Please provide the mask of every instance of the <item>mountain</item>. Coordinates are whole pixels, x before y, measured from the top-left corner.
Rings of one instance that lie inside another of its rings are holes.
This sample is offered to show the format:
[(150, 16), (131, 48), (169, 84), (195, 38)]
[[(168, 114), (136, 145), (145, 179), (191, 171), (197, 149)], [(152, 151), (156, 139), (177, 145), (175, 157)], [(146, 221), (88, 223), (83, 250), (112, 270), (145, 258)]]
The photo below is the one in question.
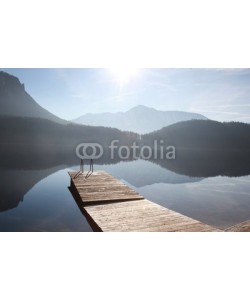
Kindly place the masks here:
[(121, 130), (130, 131), (136, 132), (140, 134), (148, 133), (179, 122), (184, 121), (195, 119), (199, 119), (203, 120), (208, 119), (200, 114), (177, 111), (161, 111), (141, 105), (139, 105), (125, 112), (109, 113), (103, 113), (95, 114), (89, 113), (82, 116), (76, 119), (72, 120), (72, 122), (88, 125), (97, 126), (107, 126), (117, 128)]
[[(104, 149), (104, 156), (99, 160), (105, 162), (107, 158), (108, 147), (112, 140), (119, 140), (120, 145), (131, 145), (134, 140), (138, 139), (138, 135), (131, 132), (123, 132), (115, 128), (80, 125), (71, 123), (61, 119), (47, 111), (37, 104), (33, 98), (26, 92), (23, 84), (21, 84), (18, 78), (1, 71), (0, 76), (0, 168), (7, 168), (11, 166), (15, 168), (23, 168), (24, 165), (29, 166), (39, 165), (45, 167), (51, 165), (51, 162), (56, 162), (57, 165), (67, 162), (79, 162), (75, 152), (76, 146), (80, 143), (100, 143)], [(119, 161), (119, 157), (115, 157), (114, 161)]]
[[(73, 163), (78, 163), (79, 159), (76, 154), (76, 146), (82, 143), (98, 143), (102, 146), (104, 151), (103, 156), (97, 162), (105, 162), (110, 155), (108, 146), (110, 145), (112, 140), (119, 140), (118, 147), (123, 146), (131, 146), (134, 141), (138, 139), (138, 135), (130, 132), (123, 132), (117, 129), (113, 128), (80, 125), (71, 123), (65, 124), (61, 124), (44, 119), (39, 118), (15, 117), (10, 117), (0, 116), (0, 168), (21, 168), (31, 166), (38, 166), (42, 168), (48, 167), (54, 163), (58, 164)], [(113, 163), (120, 160), (115, 152)]]
[[(208, 120), (194, 120), (177, 123), (148, 134), (142, 135), (141, 139), (141, 143), (154, 149), (154, 145), (158, 145), (157, 154), (152, 161), (174, 172), (185, 175), (197, 177), (206, 177), (223, 175), (226, 176), (244, 176), (250, 174), (250, 124), (235, 122), (224, 123)], [(175, 146), (175, 159), (169, 159), (161, 158), (161, 149), (166, 149), (167, 146)]]
[(209, 151), (210, 150), (250, 150), (250, 124), (237, 122), (221, 122), (209, 120), (192, 120), (190, 121), (180, 122), (151, 133), (143, 135), (142, 138), (143, 143), (149, 144), (153, 145), (154, 140), (162, 140), (166, 141), (168, 145), (173, 145), (183, 149), (198, 150), (200, 149)]
[(50, 120), (58, 123), (65, 124), (68, 122), (59, 118), (40, 106), (25, 90), (24, 84), (21, 84), (18, 78), (0, 70), (0, 108), (1, 106), (0, 115), (4, 116), (31, 117), (42, 118)]

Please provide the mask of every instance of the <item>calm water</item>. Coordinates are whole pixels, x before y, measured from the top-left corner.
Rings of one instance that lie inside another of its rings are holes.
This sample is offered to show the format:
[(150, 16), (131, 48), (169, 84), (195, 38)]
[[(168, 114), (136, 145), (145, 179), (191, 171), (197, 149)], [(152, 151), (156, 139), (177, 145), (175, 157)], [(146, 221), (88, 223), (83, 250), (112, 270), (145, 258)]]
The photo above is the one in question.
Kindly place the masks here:
[[(99, 169), (107, 171), (136, 190), (146, 198), (159, 204), (206, 223), (221, 228), (225, 228), (246, 220), (250, 219), (250, 176), (232, 177), (219, 176), (206, 178), (198, 177), (193, 177), (177, 174), (149, 161), (138, 160), (130, 162), (122, 162), (112, 165), (103, 165), (95, 166), (95, 170)], [(68, 188), (70, 181), (67, 172), (78, 167), (69, 168), (65, 166), (60, 166), (44, 170), (0, 170), (1, 181), (0, 220), (0, 231), (93, 231), (78, 207)]]

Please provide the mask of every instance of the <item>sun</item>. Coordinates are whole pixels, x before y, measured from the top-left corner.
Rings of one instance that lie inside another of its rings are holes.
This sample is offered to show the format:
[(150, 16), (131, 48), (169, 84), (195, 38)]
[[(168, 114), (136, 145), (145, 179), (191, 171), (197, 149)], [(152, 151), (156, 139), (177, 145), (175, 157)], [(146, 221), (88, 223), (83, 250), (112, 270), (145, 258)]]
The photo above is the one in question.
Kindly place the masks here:
[(111, 68), (110, 71), (118, 82), (119, 82), (120, 86), (123, 86), (127, 84), (137, 76), (139, 72), (139, 69), (135, 68)]

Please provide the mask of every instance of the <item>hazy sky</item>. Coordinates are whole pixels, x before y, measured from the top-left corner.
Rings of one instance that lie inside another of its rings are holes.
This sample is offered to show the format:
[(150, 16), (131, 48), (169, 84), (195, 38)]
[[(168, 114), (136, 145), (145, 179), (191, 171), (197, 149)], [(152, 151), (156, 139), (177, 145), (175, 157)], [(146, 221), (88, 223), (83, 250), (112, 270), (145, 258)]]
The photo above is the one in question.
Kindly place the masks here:
[(125, 111), (140, 104), (152, 107), (161, 110), (177, 110), (201, 113), (209, 118), (221, 121), (237, 121), (250, 122), (250, 69), (126, 69), (3, 69), (5, 71), (16, 76), (25, 84), (26, 90), (40, 105), (62, 118), (72, 119), (89, 112), (108, 112)]

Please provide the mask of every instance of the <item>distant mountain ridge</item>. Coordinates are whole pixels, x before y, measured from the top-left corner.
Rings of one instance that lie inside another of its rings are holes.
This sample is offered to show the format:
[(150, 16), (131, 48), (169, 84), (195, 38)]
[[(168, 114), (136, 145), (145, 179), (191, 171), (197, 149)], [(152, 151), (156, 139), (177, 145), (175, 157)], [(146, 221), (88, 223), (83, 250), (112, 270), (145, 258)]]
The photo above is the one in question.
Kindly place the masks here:
[(38, 118), (42, 118), (62, 124), (66, 124), (68, 121), (61, 119), (40, 106), (25, 90), (24, 84), (21, 84), (18, 78), (5, 72), (0, 71), (0, 115), (3, 116), (29, 117)]
[(185, 121), (162, 128), (162, 129), (142, 136), (142, 140), (147, 144), (153, 145), (154, 140), (163, 140), (167, 141), (169, 145), (173, 145), (185, 149), (199, 150), (200, 149), (208, 151), (209, 150), (221, 150), (225, 151), (236, 150), (250, 150), (250, 124), (238, 122), (221, 122), (209, 120), (194, 120), (190, 121)]
[(176, 153), (176, 160), (157, 159), (152, 161), (174, 172), (188, 176), (201, 177), (212, 177), (221, 175), (230, 176), (244, 176), (249, 175), (250, 165), (250, 124), (235, 122), (220, 122), (208, 120), (194, 120), (177, 123), (148, 134), (142, 135), (141, 139), (142, 145), (147, 145), (153, 149), (155, 141), (164, 141), (164, 147), (170, 145), (175, 147)]
[(117, 128), (124, 131), (131, 131), (136, 132), (140, 134), (145, 134), (182, 121), (195, 120), (193, 119), (203, 120), (207, 120), (207, 118), (200, 114), (178, 111), (161, 111), (142, 105), (138, 105), (129, 110), (125, 112), (109, 113), (100, 113), (96, 114), (92, 113), (85, 114), (78, 118), (71, 120), (73, 122), (86, 125), (99, 126), (107, 126)]

